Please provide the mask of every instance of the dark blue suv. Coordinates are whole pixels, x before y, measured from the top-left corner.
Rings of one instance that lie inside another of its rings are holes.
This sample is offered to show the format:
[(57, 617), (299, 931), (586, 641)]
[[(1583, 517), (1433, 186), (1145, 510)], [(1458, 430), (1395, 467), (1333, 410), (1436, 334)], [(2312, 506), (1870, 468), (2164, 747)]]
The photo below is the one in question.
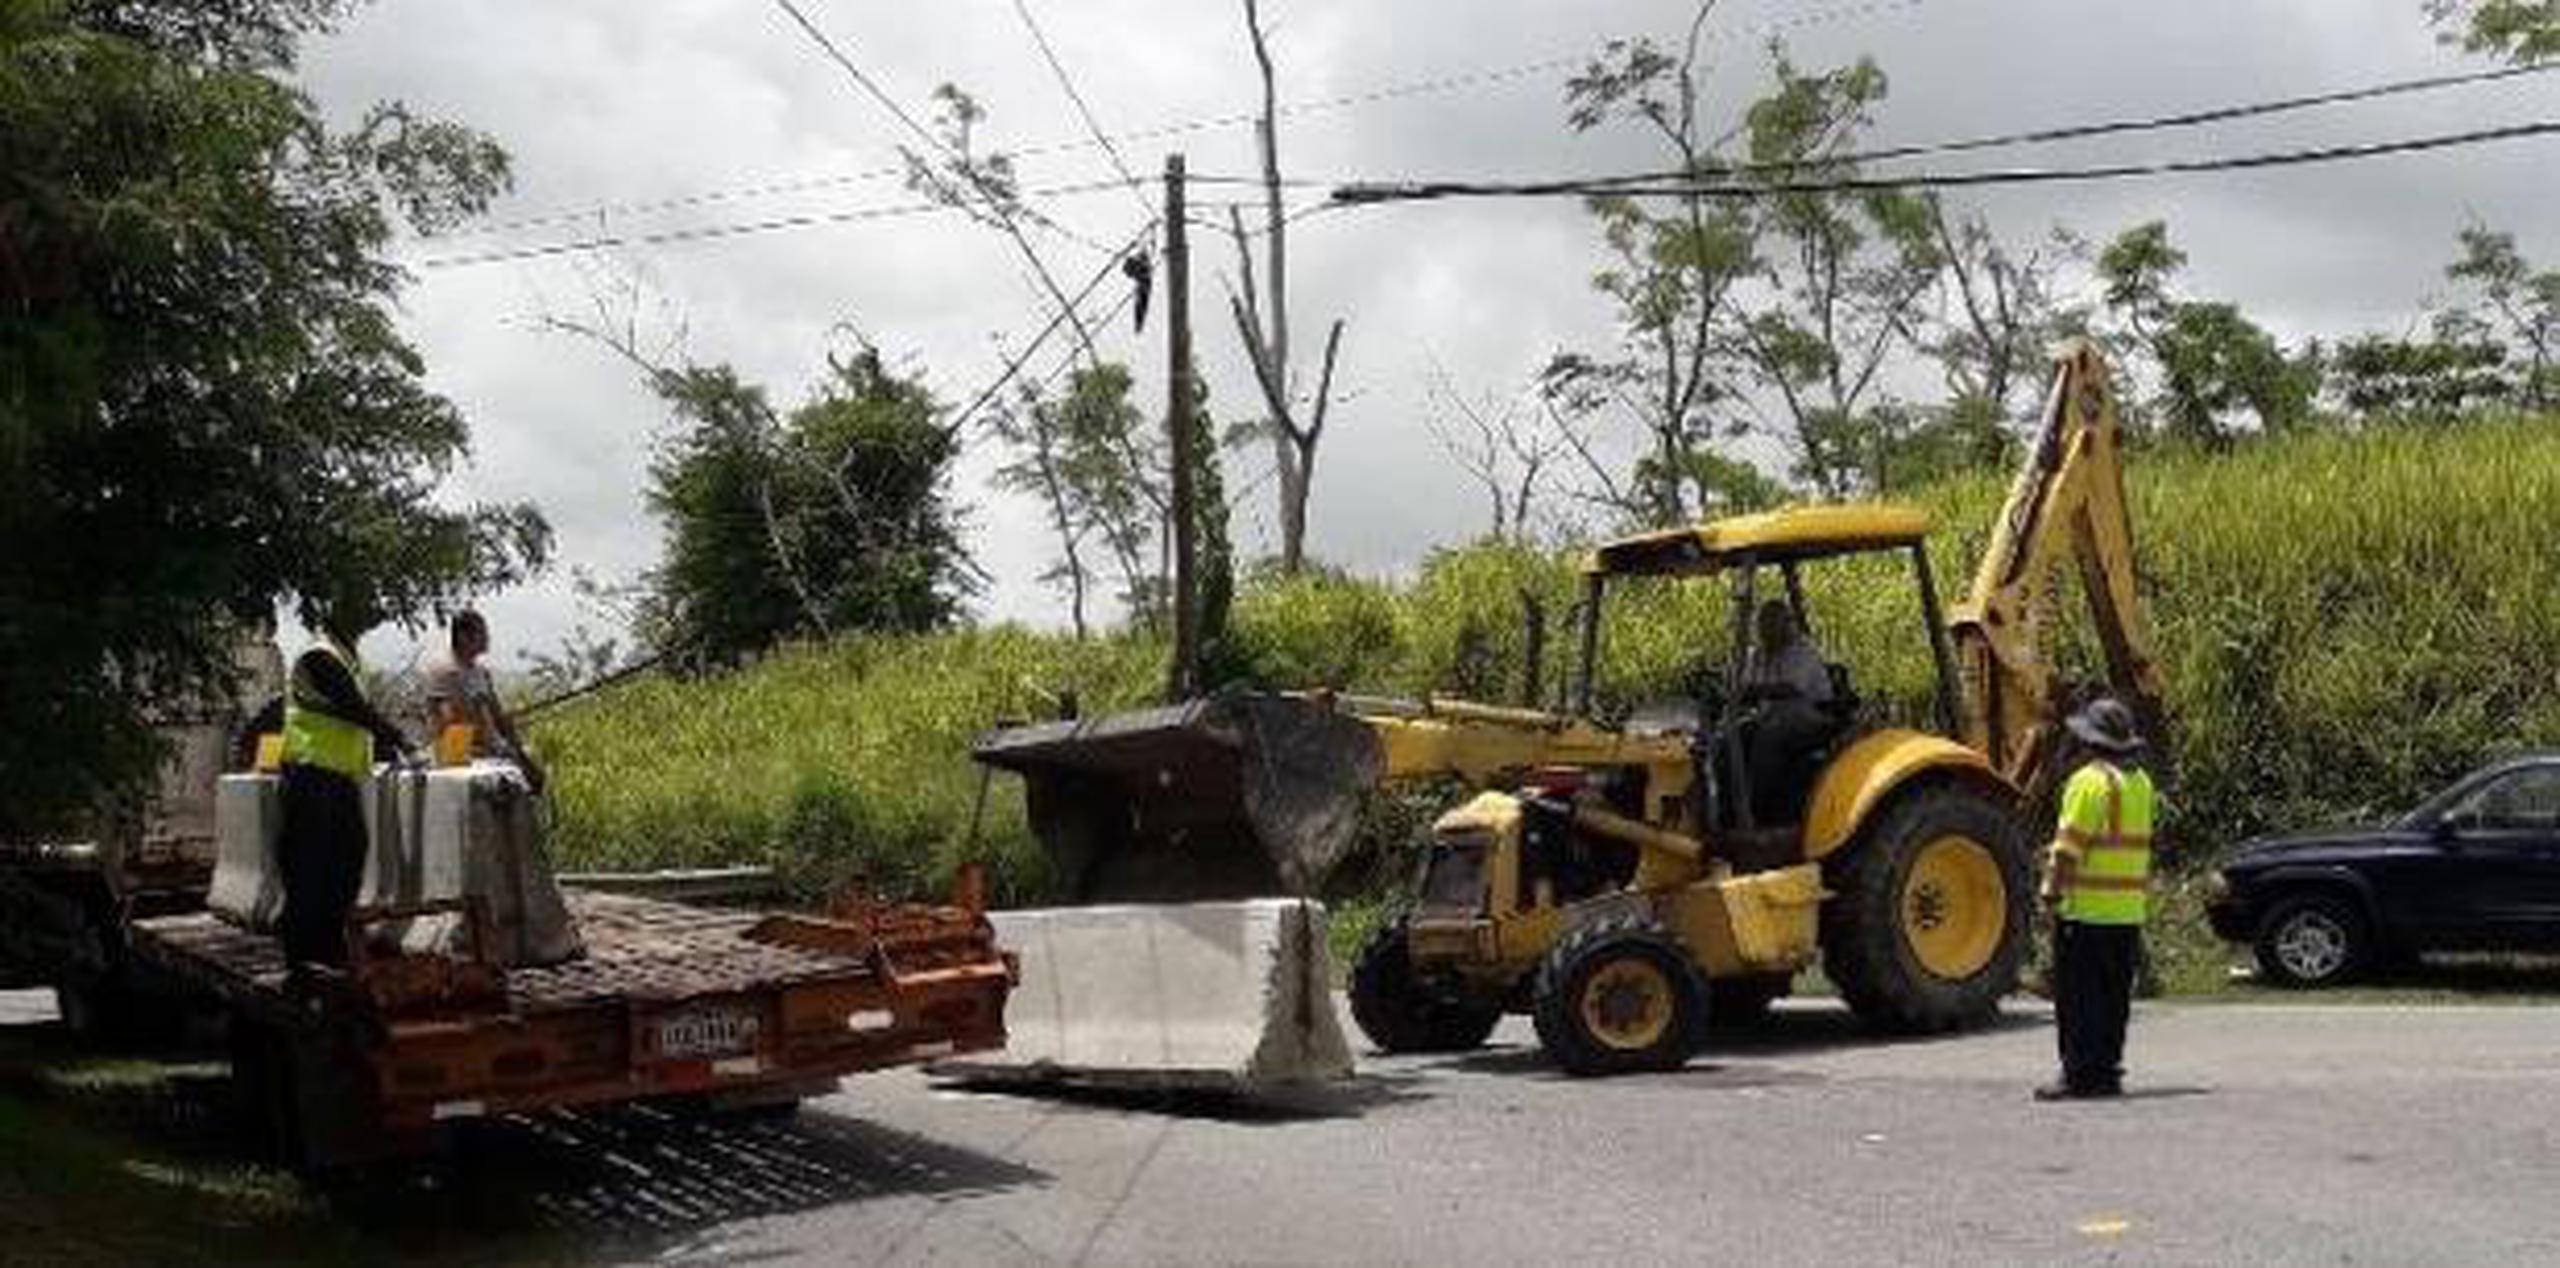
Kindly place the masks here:
[(2465, 777), (2400, 818), (2382, 826), (2339, 828), (2252, 840), (2224, 860), (2207, 905), (2209, 919), (2218, 936), (2252, 946), (2262, 978), (2288, 986), (2316, 986), (2338, 982), (2389, 958), (2439, 950), (2560, 950), (2560, 753), (2536, 753), (2496, 762)]

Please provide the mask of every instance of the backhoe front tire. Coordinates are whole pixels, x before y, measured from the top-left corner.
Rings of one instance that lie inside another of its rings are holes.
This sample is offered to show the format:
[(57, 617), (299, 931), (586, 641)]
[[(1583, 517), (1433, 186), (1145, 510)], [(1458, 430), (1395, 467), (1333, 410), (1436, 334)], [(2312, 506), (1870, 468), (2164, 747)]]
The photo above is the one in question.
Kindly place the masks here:
[(1400, 919), (1381, 925), (1362, 943), (1349, 978), (1349, 995), (1354, 1021), (1380, 1052), (1388, 1053), (1439, 1053), (1471, 1050), (1483, 1046), (1502, 1016), (1501, 1007), (1451, 1000), (1431, 991), (1417, 973), (1410, 956), (1406, 922)]
[(1862, 834), (1825, 863), (1826, 883), (1833, 893), (1821, 912), (1824, 970), (1861, 1021), (1878, 1030), (1908, 1034), (1938, 1033), (1983, 1024), (1996, 1015), (2000, 999), (2015, 988), (2027, 941), (2031, 880), (2021, 824), (2009, 809), (1990, 797), (1956, 785), (1938, 785), (1899, 797), (1874, 818)]
[(1570, 932), (1551, 949), (1539, 968), (1533, 995), (1533, 1020), (1544, 1051), (1569, 1075), (1588, 1076), (1678, 1069), (1702, 1045), (1709, 1009), (1707, 984), (1675, 937), (1657, 921), (1639, 914), (1600, 917)]

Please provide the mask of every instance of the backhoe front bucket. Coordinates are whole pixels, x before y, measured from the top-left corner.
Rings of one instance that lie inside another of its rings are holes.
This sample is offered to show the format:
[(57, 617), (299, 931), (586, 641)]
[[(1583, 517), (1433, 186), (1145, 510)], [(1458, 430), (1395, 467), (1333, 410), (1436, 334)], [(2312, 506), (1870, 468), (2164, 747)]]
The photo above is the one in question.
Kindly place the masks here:
[(1369, 726), (1319, 700), (1241, 693), (1117, 715), (1004, 729), (983, 737), (972, 751), (977, 761), (1023, 775), (1030, 825), (1052, 860), (1054, 889), (1066, 903), (1191, 901), (1302, 894), (1354, 837), (1362, 793), (1377, 783), (1384, 765), (1380, 744)]
[(1355, 834), (1361, 793), (1378, 781), (1384, 760), (1373, 730), (1320, 701), (1270, 695), (1231, 695), (1123, 715), (1006, 729), (979, 741), (976, 760), (1024, 776), (1030, 824), (1051, 858), (1060, 907), (991, 914), (1001, 943), (1020, 958), (1021, 983), (1009, 1004), (1007, 1049), (936, 1067), (944, 1074), (977, 1080), (1268, 1094), (1349, 1077), (1353, 1060), (1333, 1004), (1323, 908), (1301, 896)]

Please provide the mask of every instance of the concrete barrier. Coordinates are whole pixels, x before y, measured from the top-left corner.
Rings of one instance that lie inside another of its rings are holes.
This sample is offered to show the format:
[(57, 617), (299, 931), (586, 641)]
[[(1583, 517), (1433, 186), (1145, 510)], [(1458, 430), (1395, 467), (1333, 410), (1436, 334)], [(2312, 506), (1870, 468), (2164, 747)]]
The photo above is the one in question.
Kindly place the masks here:
[[(583, 947), (552, 874), (531, 795), (513, 766), (484, 762), (467, 767), (426, 771), (379, 767), (359, 788), (368, 843), (356, 902), (361, 906), (389, 907), (474, 894), (486, 903), (495, 944), (487, 950), (498, 963), (510, 967), (555, 963), (583, 955)], [(282, 822), (281, 780), (272, 774), (223, 775), (216, 790), (217, 860), (207, 905), (220, 917), (257, 932), (275, 932), (284, 900), (276, 850)], [(379, 945), (420, 953), (462, 953), (465, 929), (455, 917), (439, 915), (375, 925), (370, 936)]]
[(206, 903), (215, 913), (235, 924), (259, 933), (274, 933), (283, 905), (281, 877), (275, 863), (277, 838), (281, 829), (280, 781), (272, 775), (234, 774), (218, 778), (215, 799), (217, 861)]
[(1253, 1093), (1346, 1079), (1353, 1059), (1331, 1001), (1331, 974), (1322, 905), (1279, 898), (1235, 902), (1042, 909), (991, 913), (1000, 944), (1020, 957), (1022, 980), (1007, 1002), (1005, 1051), (937, 1065), (935, 1072), (964, 1079)]

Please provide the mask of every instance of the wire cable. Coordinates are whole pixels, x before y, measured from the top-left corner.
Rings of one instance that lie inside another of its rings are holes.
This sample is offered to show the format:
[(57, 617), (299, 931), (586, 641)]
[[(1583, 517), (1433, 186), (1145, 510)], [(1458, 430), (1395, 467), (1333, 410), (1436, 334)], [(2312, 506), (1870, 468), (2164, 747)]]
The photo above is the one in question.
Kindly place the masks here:
[(2560, 121), (2545, 121), (2403, 140), (2199, 159), (2062, 168), (2029, 168), (1733, 184), (1686, 181), (1636, 182), (1651, 179), (1623, 177), (1536, 182), (1419, 182), (1341, 185), (1332, 194), (1337, 206), (1463, 198), (1576, 196), (1659, 196), (1749, 199), (1792, 194), (1822, 194), (2088, 182), (2340, 162), (2542, 136), (2560, 131)]
[[(2493, 82), (2560, 69), (2560, 61), (2434, 76), (2158, 116), (2149, 116), (1997, 134), (1947, 141), (1913, 143), (1815, 158), (1728, 164), (1705, 164), (1692, 171), (1660, 169), (1634, 174), (1559, 182), (1581, 186), (1695, 182), (1713, 178), (1762, 176), (1795, 172), (1814, 167), (1844, 168), (1917, 157), (1959, 154), (1992, 149), (2031, 146), (2131, 133), (2185, 129), (2242, 119), (2272, 116), (2321, 107)], [(1198, 178), (1210, 184), (1244, 179), (1214, 176)], [(1293, 184), (1324, 184), (1302, 178)], [(1330, 182), (1336, 186), (1363, 182)]]
[[(908, 169), (898, 164), (833, 175), (787, 178), (663, 197), (585, 205), (479, 225), (464, 226), (428, 237), (459, 240), (621, 215), (644, 214), (724, 202), (822, 190), (904, 176)], [(1578, 53), (1516, 64), (1384, 85), (1374, 89), (1280, 104), (1276, 112), (1281, 118), (1324, 113), (1421, 96), (1451, 93), (1498, 85), (1587, 64), (1590, 54)], [(1253, 125), (1259, 112), (1241, 112), (1036, 144), (1008, 152), (1016, 159), (1041, 158), (1122, 143), (1155, 140)], [(1727, 38), (1747, 32), (1778, 32), (1919, 7), (1930, 0), (1876, 0), (1866, 3), (1822, 9), (1772, 21), (1734, 24), (1707, 33), (1712, 38)], [(805, 31), (812, 26), (803, 14), (792, 13)], [(885, 97), (866, 76), (857, 76), (873, 92)], [(1232, 180), (1259, 182), (1259, 177), (1237, 177)], [(816, 36), (822, 47), (830, 47), (824, 36)]]
[(1843, 167), (1920, 157), (1953, 155), (1995, 149), (2035, 146), (2123, 134), (2186, 129), (2233, 121), (2494, 82), (2559, 70), (2559, 61), (2454, 74), (2429, 76), (2358, 87), (2160, 115), (1988, 135), (1949, 141), (1904, 144), (1817, 159), (1710, 165), (1692, 173), (1669, 170), (1618, 178), (1629, 183), (1692, 180), (1703, 176), (1758, 175), (1799, 170), (1815, 166)]
[[(1066, 324), (1070, 314), (1080, 310), (1088, 297), (1108, 278), (1119, 271), (1118, 256), (1104, 264), (1050, 319), (1022, 350), (1009, 359), (994, 380), (976, 395), (944, 428), (946, 434), (958, 435), (983, 407), (1020, 373), (1022, 368), (1044, 343)], [(1161, 217), (1153, 217), (1130, 240), (1127, 249), (1134, 250), (1151, 235)]]
[(812, 21), (794, 0), (774, 0), (778, 7), (833, 61), (869, 96), (933, 150), (944, 151), (943, 143), (911, 115), (892, 97), (856, 65), (842, 49)]
[(1095, 113), (1077, 87), (1025, 0), (1013, 0), (1013, 7), (1060, 87), (1074, 106), (1093, 142), (1103, 150), (1114, 170), (1131, 186), (1132, 196), (1139, 201), (1143, 214), (1152, 214), (1153, 210), (1140, 188), (1140, 183), (1111, 135), (1101, 127)]
[(1110, 250), (1053, 220), (1027, 203), (1019, 190), (995, 187), (968, 162), (969, 157), (926, 128), (852, 61), (839, 45), (818, 28), (794, 0), (774, 0), (799, 28), (869, 96), (895, 117), (930, 150), (951, 166), (984, 204), (987, 213), (1002, 216), (1008, 211), (1033, 224), (1103, 252)]
[[(623, 247), (662, 245), (754, 235), (802, 228), (929, 215), (963, 213), (965, 209), (934, 201), (908, 203), (781, 216), (750, 221), (688, 227), (634, 234), (607, 234), (561, 242), (433, 256), (414, 262), (418, 268), (432, 271), (584, 253)], [(1117, 178), (1046, 187), (1029, 192), (1026, 196), (1054, 198), (1119, 188), (1123, 184)]]

